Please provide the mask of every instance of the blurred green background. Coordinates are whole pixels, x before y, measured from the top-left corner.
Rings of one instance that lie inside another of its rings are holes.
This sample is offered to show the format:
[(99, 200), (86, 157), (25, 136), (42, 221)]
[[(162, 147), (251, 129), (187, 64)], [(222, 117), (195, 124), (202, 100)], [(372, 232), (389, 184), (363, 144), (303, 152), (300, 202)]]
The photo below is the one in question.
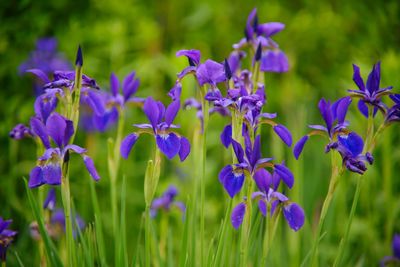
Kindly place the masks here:
[[(280, 121), (288, 126), (296, 141), (307, 132), (306, 125), (321, 123), (316, 104), (320, 98), (336, 99), (346, 94), (346, 89), (355, 88), (352, 79), (352, 63), (359, 65), (364, 78), (378, 59), (382, 61), (382, 86), (393, 85), (396, 93), (400, 84), (400, 2), (396, 0), (386, 1), (349, 1), (345, 0), (325, 1), (298, 0), (264, 1), (183, 1), (173, 0), (121, 1), (89, 0), (77, 1), (15, 1), (6, 0), (0, 2), (0, 152), (0, 216), (15, 219), (12, 227), (21, 233), (14, 248), (29, 267), (34, 260), (28, 225), (32, 219), (21, 177), (28, 175), (36, 159), (34, 143), (30, 140), (14, 141), (8, 138), (8, 133), (18, 122), (27, 123), (32, 115), (34, 99), (31, 76), (18, 74), (18, 67), (35, 47), (35, 41), (41, 37), (56, 37), (66, 58), (73, 62), (78, 44), (82, 45), (84, 53), (84, 73), (96, 79), (102, 88), (108, 90), (110, 73), (114, 72), (121, 78), (134, 69), (141, 81), (138, 96), (151, 96), (166, 100), (166, 94), (173, 85), (177, 74), (188, 62), (175, 56), (176, 50), (193, 48), (201, 50), (203, 60), (210, 58), (221, 61), (230, 54), (233, 44), (242, 38), (247, 15), (256, 6), (260, 22), (279, 21), (286, 24), (286, 29), (274, 38), (289, 57), (290, 71), (286, 74), (266, 74), (266, 88), (268, 97), (267, 112), (278, 111)], [(398, 125), (384, 136), (383, 148), (376, 150), (376, 163), (365, 176), (370, 180), (362, 193), (358, 216), (354, 222), (350, 245), (346, 256), (347, 266), (353, 266), (357, 263), (367, 266), (374, 266), (382, 256), (391, 254), (390, 242), (393, 231), (400, 231), (398, 198), (400, 183), (397, 178), (400, 159)], [(277, 242), (278, 246), (274, 254), (280, 266), (298, 266), (310, 247), (313, 221), (325, 195), (329, 178), (329, 157), (323, 153), (324, 142), (316, 140), (306, 147), (301, 159), (296, 162), (288, 149), (275, 142), (263, 147), (264, 155), (278, 155), (278, 160), (286, 159), (297, 175), (292, 198), (303, 206), (307, 215), (306, 227), (294, 235), (285, 229)], [(210, 127), (207, 190), (207, 234), (211, 238), (223, 216), (224, 202), (228, 198), (217, 180), (218, 171), (229, 159), (229, 151), (224, 151), (219, 142), (219, 134), (228, 119), (213, 116)], [(151, 154), (147, 144), (153, 141), (147, 137), (139, 141), (130, 159), (122, 162), (122, 169), (128, 180), (128, 240), (136, 240), (139, 230), (138, 218), (143, 210), (143, 175), (146, 161)], [(344, 221), (349, 212), (354, 187), (355, 175), (346, 175), (340, 185), (341, 192), (329, 215), (326, 229), (330, 229), (320, 249), (323, 264), (331, 261), (344, 230)], [(100, 193), (109, 196), (105, 150), (107, 137), (115, 135), (115, 129), (103, 134), (91, 134), (79, 133), (77, 143), (86, 145), (94, 159), (103, 178), (97, 186)], [(180, 200), (185, 201), (194, 178), (190, 158), (182, 165), (176, 160), (165, 164), (158, 192), (162, 192), (170, 182), (181, 188)], [(86, 221), (93, 221), (93, 216), (88, 196), (90, 178), (80, 169), (84, 166), (76, 156), (76, 164), (72, 172), (72, 190), (78, 211)], [(193, 134), (194, 111), (181, 112), (177, 120), (189, 137)], [(355, 130), (362, 129), (366, 122), (353, 106), (349, 116)], [(128, 112), (127, 125), (143, 122), (142, 111), (133, 109)], [(194, 83), (189, 80), (184, 83), (184, 96), (189, 97), (195, 93)], [(105, 198), (101, 203), (106, 230), (109, 205)], [(177, 214), (175, 231), (180, 231), (181, 223)], [(136, 241), (129, 244), (131, 256), (136, 246)], [(370, 198), (369, 206), (365, 207), (362, 201)], [(268, 130), (262, 133), (272, 140)], [(295, 241), (301, 247), (290, 244), (294, 237)], [(225, 162), (221, 160), (221, 152), (225, 155)], [(133, 129), (126, 127), (127, 134)]]

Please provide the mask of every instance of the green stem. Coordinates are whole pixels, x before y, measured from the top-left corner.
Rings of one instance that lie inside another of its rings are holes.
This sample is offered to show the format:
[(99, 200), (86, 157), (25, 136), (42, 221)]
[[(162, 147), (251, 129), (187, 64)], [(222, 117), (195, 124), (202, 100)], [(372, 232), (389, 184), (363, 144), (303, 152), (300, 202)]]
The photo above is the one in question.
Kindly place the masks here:
[(226, 211), (224, 219), (221, 233), (218, 243), (215, 261), (213, 266), (221, 266), (220, 260), (222, 253), (223, 248), (224, 246), (224, 242), (226, 242), (226, 236), (228, 221), (229, 221), (232, 208), (233, 204), (233, 200), (234, 199), (230, 198), (228, 207)]
[(151, 265), (151, 230), (150, 205), (146, 204), (145, 213), (145, 265), (146, 267), (150, 267)]
[(6, 267), (6, 261), (2, 261), (2, 267)]
[(334, 266), (333, 264), (334, 267), (339, 266), (344, 252), (345, 246), (347, 242), (353, 219), (357, 206), (358, 200), (359, 198), (362, 181), (363, 180), (361, 175), (359, 175), (357, 179), (357, 184), (355, 193), (351, 209), (350, 214), (346, 228), (344, 237), (342, 239), (339, 246), (339, 251), (335, 259)]
[(320, 238), (322, 232), (323, 224), (324, 224), (328, 209), (329, 209), (335, 190), (342, 172), (340, 171), (338, 166), (336, 164), (335, 153), (331, 153), (332, 170), (330, 182), (328, 192), (323, 203), (323, 204), (316, 234), (313, 244), (312, 248), (311, 259), (312, 266), (314, 266), (318, 265), (317, 254)]
[(62, 200), (64, 209), (66, 229), (67, 256), (68, 256), (67, 266), (76, 266), (75, 262), (74, 243), (72, 224), (71, 211), (71, 201), (69, 181), (68, 174), (68, 162), (65, 162), (63, 167), (62, 184), (61, 188), (62, 194)]
[[(339, 266), (341, 260), (343, 256), (344, 251), (348, 238), (352, 223), (353, 218), (355, 214), (355, 210), (356, 210), (359, 198), (362, 181), (362, 177), (360, 174), (357, 179), (357, 184), (355, 192), (349, 217), (346, 227), (345, 234), (340, 243), (338, 253), (335, 259), (334, 266)], [(367, 128), (366, 140), (364, 148), (364, 153), (370, 152), (374, 145), (376, 136), (374, 134), (374, 115), (373, 117), (374, 108), (369, 106), (369, 114)], [(381, 126), (378, 130), (380, 132), (381, 130)]]
[(202, 143), (202, 164), (201, 162), (202, 168), (201, 174), (200, 189), (200, 199), (201, 197), (200, 204), (201, 202), (200, 209), (200, 262), (200, 266), (203, 266), (204, 252), (205, 248), (204, 235), (204, 228), (205, 220), (204, 213), (205, 189), (206, 167), (207, 140), (207, 132), (209, 117), (209, 103), (205, 99), (206, 90), (203, 86), (201, 89), (201, 99), (203, 115), (203, 131), (201, 143)]
[(252, 189), (252, 177), (249, 176), (251, 175), (246, 175), (245, 179), (247, 184), (247, 188), (246, 209), (246, 213), (243, 224), (241, 228), (241, 237), (242, 235), (241, 249), (240, 256), (241, 254), (240, 261), (240, 266), (247, 266), (248, 256), (248, 250), (249, 240), (251, 229), (252, 207), (251, 199)]

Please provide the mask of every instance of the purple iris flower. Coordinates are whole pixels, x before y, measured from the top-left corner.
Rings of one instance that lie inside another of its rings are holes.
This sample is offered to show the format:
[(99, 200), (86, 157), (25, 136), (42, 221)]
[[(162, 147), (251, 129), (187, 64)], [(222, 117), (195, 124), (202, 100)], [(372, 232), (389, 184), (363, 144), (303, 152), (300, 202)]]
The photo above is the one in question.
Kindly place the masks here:
[[(31, 118), (31, 126), (32, 130), (40, 139), (46, 150), (42, 156), (38, 159), (38, 165), (31, 170), (30, 174), (29, 187), (32, 188), (37, 187), (44, 184), (55, 185), (61, 184), (62, 168), (64, 161), (68, 160), (69, 152), (74, 152), (82, 156), (87, 169), (92, 178), (97, 181), (100, 178), (96, 170), (92, 159), (86, 155), (86, 149), (73, 144), (69, 144), (70, 140), (74, 133), (73, 122), (56, 113), (52, 113), (47, 120), (45, 124), (37, 118)], [(52, 139), (54, 144), (52, 148), (50, 138)]]
[(390, 97), (394, 102), (393, 106), (387, 109), (386, 115), (385, 118), (385, 123), (388, 124), (395, 122), (400, 122), (400, 94), (392, 94), (394, 95), (390, 95)]
[(190, 143), (185, 137), (177, 134), (173, 131), (171, 129), (179, 128), (179, 126), (172, 124), (180, 108), (180, 101), (178, 100), (173, 101), (167, 108), (159, 101), (155, 101), (152, 97), (148, 97), (144, 103), (143, 110), (150, 123), (139, 124), (132, 125), (140, 129), (138, 132), (132, 133), (125, 137), (121, 144), (120, 150), (122, 157), (127, 158), (133, 146), (141, 133), (147, 133), (151, 134), (155, 137), (157, 145), (161, 152), (166, 155), (168, 159), (172, 159), (175, 155), (179, 154), (180, 160), (184, 161), (190, 152)]
[(185, 213), (186, 208), (184, 204), (182, 202), (176, 201), (175, 200), (177, 193), (178, 195), (178, 189), (174, 186), (172, 185), (168, 187), (168, 188), (162, 195), (161, 197), (154, 199), (151, 205), (150, 213), (153, 218), (157, 215), (158, 210), (162, 210), (169, 211), (172, 206), (176, 207), (183, 213)]
[(255, 56), (255, 62), (261, 60), (260, 70), (264, 72), (286, 72), (289, 68), (288, 60), (286, 56), (279, 48), (278, 44), (273, 41), (271, 37), (284, 29), (285, 25), (279, 22), (272, 22), (260, 24), (258, 23), (257, 10), (253, 9), (248, 17), (245, 29), (245, 38), (241, 39), (238, 43), (233, 45), (233, 48), (238, 51), (242, 49), (246, 46), (250, 46), (255, 50), (259, 51)]
[(320, 111), (321, 115), (325, 122), (325, 126), (321, 125), (309, 125), (310, 128), (315, 130), (307, 135), (302, 137), (296, 144), (294, 148), (294, 155), (296, 159), (298, 159), (303, 149), (305, 144), (308, 140), (311, 135), (320, 134), (328, 136), (330, 142), (335, 142), (334, 141), (338, 134), (346, 133), (346, 129), (349, 123), (345, 119), (351, 101), (351, 97), (345, 97), (338, 100), (332, 104), (328, 101), (322, 98), (319, 102), (318, 106)]
[[(262, 168), (254, 177), (257, 186), (260, 191), (253, 192), (252, 197), (252, 201), (257, 201), (258, 207), (263, 216), (272, 215), (276, 212), (278, 208), (281, 208), (285, 219), (290, 227), (295, 231), (298, 231), (304, 224), (305, 217), (303, 209), (297, 204), (291, 201), (283, 194), (275, 190), (279, 185), (279, 180), (274, 179), (275, 177)], [(246, 210), (247, 203), (241, 201), (233, 210), (231, 216), (231, 222), (234, 228), (238, 229), (242, 223)]]
[(208, 59), (204, 63), (200, 63), (200, 59), (201, 55), (199, 50), (181, 50), (176, 53), (176, 56), (186, 56), (189, 62), (189, 66), (187, 67), (178, 74), (178, 79), (180, 80), (188, 74), (191, 73), (195, 74), (195, 76), (200, 86), (207, 84), (211, 85), (212, 88), (215, 88), (217, 84), (226, 80), (225, 70), (224, 65), (215, 61)]
[(85, 123), (85, 127), (87, 128), (87, 123), (89, 123), (93, 128), (103, 132), (112, 125), (118, 120), (120, 110), (125, 108), (125, 105), (129, 103), (141, 103), (145, 100), (140, 98), (132, 96), (136, 93), (140, 83), (139, 79), (136, 78), (136, 73), (133, 71), (126, 76), (121, 85), (116, 75), (112, 72), (110, 79), (110, 85), (111, 93), (107, 93), (103, 92), (100, 96), (102, 100), (104, 108), (104, 112), (100, 114), (95, 112), (94, 112), (92, 116), (88, 116), (88, 122)]
[(400, 236), (399, 234), (395, 234), (393, 238), (392, 245), (393, 256), (386, 256), (380, 261), (380, 265), (381, 267), (388, 266), (386, 265), (392, 263), (399, 264), (400, 262)]
[[(26, 72), (31, 72), (44, 82), (44, 93), (38, 96), (34, 105), (36, 115), (40, 117), (44, 121), (46, 121), (49, 115), (56, 109), (59, 97), (61, 99), (65, 97), (65, 90), (73, 91), (74, 87), (75, 75), (75, 71), (55, 71), (53, 75), (53, 80), (51, 81), (47, 75), (42, 71), (38, 69), (31, 69)], [(98, 91), (99, 87), (95, 80), (83, 74), (82, 77), (81, 102), (87, 104), (96, 114), (101, 115), (105, 112), (102, 100)]]
[(374, 116), (379, 108), (384, 114), (386, 110), (385, 104), (381, 100), (382, 96), (390, 94), (391, 86), (384, 88), (380, 88), (380, 61), (373, 66), (365, 85), (360, 73), (360, 69), (357, 65), (353, 64), (353, 80), (359, 89), (360, 90), (348, 90), (350, 96), (354, 97), (359, 98), (358, 107), (360, 111), (365, 117), (369, 117), (368, 106), (374, 107)]
[(365, 163), (366, 162), (372, 165), (373, 161), (373, 157), (369, 152), (364, 155), (361, 154), (364, 147), (364, 143), (362, 138), (354, 132), (350, 132), (349, 134), (345, 135), (338, 135), (338, 141), (330, 144), (327, 147), (327, 152), (331, 149), (335, 149), (341, 154), (343, 161), (343, 165), (349, 170), (356, 173), (363, 174), (367, 169)]
[[(291, 172), (284, 164), (273, 164), (269, 162), (273, 159), (271, 158), (262, 158), (261, 153), (261, 145), (260, 137), (258, 134), (256, 137), (253, 145), (248, 135), (245, 135), (245, 149), (236, 141), (233, 139), (231, 140), (234, 152), (238, 163), (227, 165), (219, 172), (219, 180), (231, 198), (232, 198), (238, 193), (239, 193), (243, 185), (246, 173), (256, 180), (258, 176), (264, 177), (270, 173), (263, 168), (265, 167), (271, 167), (280, 179), (290, 188), (293, 186), (294, 180), (293, 174)], [(280, 180), (276, 182), (279, 183)]]
[(17, 233), (16, 231), (11, 231), (13, 230), (8, 229), (9, 226), (12, 222), (12, 220), (5, 220), (4, 221), (2, 217), (0, 217), (0, 261), (5, 262), (6, 260), (6, 256), (7, 250), (10, 245), (13, 241)]

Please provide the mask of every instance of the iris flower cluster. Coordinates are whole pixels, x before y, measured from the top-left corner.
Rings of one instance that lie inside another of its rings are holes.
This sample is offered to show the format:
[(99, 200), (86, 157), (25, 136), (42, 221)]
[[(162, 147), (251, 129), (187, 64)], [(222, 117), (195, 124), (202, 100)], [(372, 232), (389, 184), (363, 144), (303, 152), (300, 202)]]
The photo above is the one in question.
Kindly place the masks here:
[(171, 185), (167, 189), (160, 197), (154, 199), (152, 203), (150, 211), (151, 217), (155, 217), (157, 214), (159, 210), (169, 211), (172, 208), (170, 207), (174, 207), (178, 208), (184, 215), (186, 209), (185, 204), (179, 201), (174, 200), (178, 194), (178, 190), (175, 186)]

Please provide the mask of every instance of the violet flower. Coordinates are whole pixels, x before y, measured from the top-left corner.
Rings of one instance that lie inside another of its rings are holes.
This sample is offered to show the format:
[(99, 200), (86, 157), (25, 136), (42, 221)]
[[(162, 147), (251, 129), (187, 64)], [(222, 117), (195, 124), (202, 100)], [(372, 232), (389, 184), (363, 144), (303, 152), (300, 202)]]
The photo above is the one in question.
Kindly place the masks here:
[(225, 70), (224, 65), (215, 61), (208, 59), (204, 63), (200, 63), (200, 58), (201, 56), (200, 51), (191, 49), (193, 50), (179, 50), (176, 54), (176, 56), (186, 56), (189, 62), (189, 66), (187, 67), (178, 74), (178, 81), (182, 79), (187, 75), (191, 73), (194, 74), (200, 86), (204, 86), (205, 84), (209, 84), (213, 88), (215, 88), (217, 84), (226, 80)]
[(172, 185), (168, 187), (168, 188), (162, 195), (161, 197), (157, 198), (154, 199), (151, 205), (150, 211), (150, 215), (154, 218), (157, 214), (158, 210), (162, 210), (169, 211), (171, 207), (176, 207), (183, 213), (185, 213), (186, 208), (184, 204), (181, 202), (175, 200), (176, 195), (178, 194), (178, 189), (174, 186)]
[(390, 94), (391, 86), (384, 88), (380, 88), (380, 61), (373, 66), (365, 85), (360, 73), (360, 69), (357, 65), (353, 64), (353, 80), (359, 89), (360, 90), (348, 90), (351, 97), (359, 98), (358, 104), (358, 108), (365, 117), (369, 117), (368, 106), (373, 107), (374, 111), (374, 117), (378, 109), (385, 114), (386, 108), (385, 104), (381, 100), (382, 96)]
[(172, 124), (180, 108), (180, 101), (178, 100), (173, 101), (167, 108), (159, 101), (155, 101), (152, 97), (148, 97), (144, 103), (143, 110), (150, 123), (140, 124), (135, 124), (132, 126), (139, 128), (139, 131), (132, 133), (125, 137), (121, 144), (120, 151), (123, 158), (127, 158), (133, 146), (136, 142), (140, 134), (145, 133), (151, 134), (155, 137), (157, 146), (162, 153), (167, 156), (168, 159), (172, 159), (175, 155), (179, 154), (180, 160), (184, 161), (190, 152), (190, 142), (183, 136), (179, 135), (170, 129), (180, 128), (179, 126)]
[[(83, 157), (84, 162), (89, 173), (94, 180), (98, 181), (100, 178), (96, 170), (92, 159), (86, 155), (86, 149), (73, 144), (69, 144), (70, 140), (74, 133), (73, 122), (56, 113), (50, 115), (45, 124), (40, 120), (36, 118), (31, 118), (31, 126), (32, 130), (40, 139), (45, 149), (46, 149), (43, 155), (38, 159), (38, 163), (36, 167), (34, 167), (30, 173), (29, 187), (32, 188), (37, 187), (44, 184), (55, 185), (61, 184), (62, 170), (62, 166), (65, 161), (68, 160), (69, 152), (73, 152), (79, 154)], [(52, 148), (50, 140), (50, 136), (54, 144)]]
[(307, 135), (302, 137), (296, 144), (294, 148), (294, 155), (296, 159), (298, 159), (303, 149), (305, 144), (308, 140), (310, 136), (318, 134), (329, 137), (330, 142), (334, 142), (339, 134), (346, 133), (347, 131), (346, 129), (349, 123), (345, 119), (347, 112), (349, 106), (351, 102), (351, 97), (345, 97), (338, 100), (332, 104), (328, 101), (322, 98), (319, 102), (318, 107), (320, 111), (321, 115), (325, 122), (325, 126), (321, 125), (309, 125), (309, 128), (315, 130)]
[(380, 262), (380, 266), (383, 267), (384, 267), (391, 263), (400, 264), (400, 235), (396, 234), (395, 234), (393, 238), (392, 245), (392, 251), (393, 255), (391, 256), (385, 256)]
[(272, 168), (279, 178), (277, 182), (278, 184), (281, 179), (290, 189), (293, 185), (294, 179), (292, 172), (283, 164), (273, 164), (270, 162), (273, 158), (261, 158), (261, 150), (260, 135), (256, 136), (253, 145), (250, 140), (247, 134), (245, 137), (245, 149), (236, 141), (232, 138), (232, 145), (238, 163), (226, 165), (219, 173), (219, 180), (231, 198), (240, 192), (244, 182), (246, 174), (255, 179), (259, 176), (264, 177), (270, 173), (263, 168), (268, 167)]
[(2, 217), (0, 217), (0, 259), (1, 263), (6, 261), (6, 256), (7, 250), (10, 245), (13, 241), (17, 233), (16, 231), (11, 231), (13, 230), (8, 229), (9, 226), (12, 222), (12, 220), (5, 220), (4, 221)]
[(245, 29), (245, 38), (241, 39), (238, 43), (233, 45), (233, 47), (237, 52), (249, 45), (255, 52), (259, 46), (261, 55), (255, 54), (255, 61), (259, 61), (261, 57), (260, 71), (267, 72), (287, 72), (289, 67), (287, 56), (279, 49), (279, 45), (270, 38), (284, 29), (285, 25), (279, 22), (272, 22), (260, 24), (258, 23), (257, 10), (253, 9), (248, 17)]
[(390, 124), (394, 122), (400, 122), (400, 94), (392, 94), (394, 95), (390, 95), (390, 97), (394, 102), (393, 106), (387, 109), (386, 115), (385, 118), (385, 124)]
[(29, 137), (33, 137), (34, 135), (30, 128), (22, 124), (18, 124), (9, 132), (9, 136), (13, 139), (18, 140)]

